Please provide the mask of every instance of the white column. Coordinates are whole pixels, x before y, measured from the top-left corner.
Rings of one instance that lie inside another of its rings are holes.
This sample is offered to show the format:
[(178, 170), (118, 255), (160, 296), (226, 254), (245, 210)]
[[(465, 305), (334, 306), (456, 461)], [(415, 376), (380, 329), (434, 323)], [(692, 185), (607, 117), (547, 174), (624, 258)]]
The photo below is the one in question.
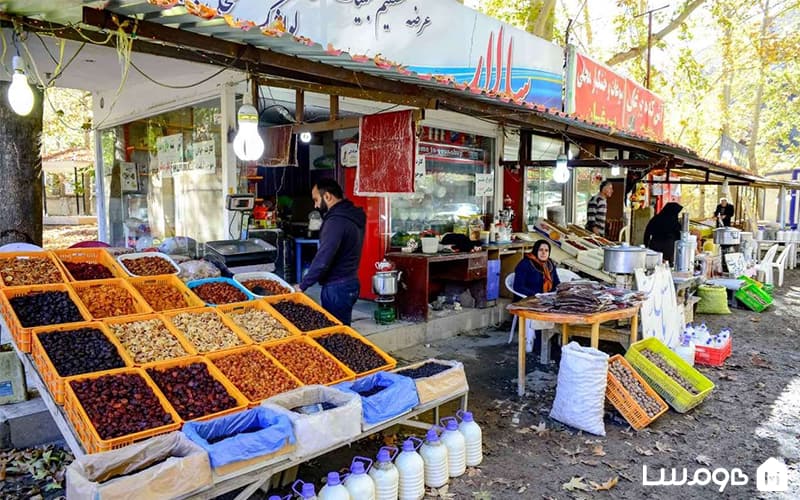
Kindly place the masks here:
[(230, 83), (223, 86), (220, 97), (222, 118), (221, 131), (222, 193), (218, 208), (224, 214), (221, 220), (223, 225), (219, 230), (223, 240), (233, 238), (229, 233), (230, 222), (236, 213), (228, 212), (225, 207), (225, 199), (226, 195), (235, 193), (238, 189), (238, 178), (237, 163), (232, 144), (228, 140), (230, 130), (236, 131), (236, 84)]
[(98, 239), (100, 241), (108, 242), (107, 227), (107, 219), (105, 198), (104, 189), (104, 172), (102, 142), (102, 133), (98, 130), (93, 131), (95, 146), (95, 207), (97, 223)]

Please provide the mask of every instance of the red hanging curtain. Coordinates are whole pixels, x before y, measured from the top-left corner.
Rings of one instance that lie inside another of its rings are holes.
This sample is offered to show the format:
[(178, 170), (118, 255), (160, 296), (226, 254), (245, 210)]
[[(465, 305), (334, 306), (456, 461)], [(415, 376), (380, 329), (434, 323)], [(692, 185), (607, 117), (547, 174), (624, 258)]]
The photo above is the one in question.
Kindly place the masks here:
[(359, 136), (359, 158), (355, 189), (358, 194), (364, 196), (404, 193), (414, 193), (414, 168), (416, 145), (415, 125), (413, 119), (413, 114), (410, 110), (365, 116), (360, 119)]

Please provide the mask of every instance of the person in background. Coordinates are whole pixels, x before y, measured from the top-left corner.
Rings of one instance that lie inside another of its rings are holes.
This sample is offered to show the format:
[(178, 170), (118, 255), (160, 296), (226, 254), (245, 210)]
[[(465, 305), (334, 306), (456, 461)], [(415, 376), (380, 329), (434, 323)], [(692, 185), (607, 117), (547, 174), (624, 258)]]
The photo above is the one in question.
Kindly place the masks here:
[(587, 208), (587, 220), (586, 229), (597, 235), (604, 236), (606, 227), (607, 201), (613, 194), (613, 184), (608, 180), (603, 180), (600, 185), (599, 192), (590, 198)]
[[(513, 287), (515, 291), (528, 297), (541, 293), (554, 292), (560, 282), (555, 265), (549, 258), (551, 249), (549, 243), (543, 239), (535, 242), (531, 253), (525, 255), (515, 268)], [(540, 336), (540, 330), (536, 330), (526, 335), (526, 351), (530, 353), (533, 349), (535, 336)], [(521, 299), (515, 296), (515, 301)]]
[(680, 239), (681, 226), (678, 216), (683, 208), (679, 203), (671, 202), (665, 205), (660, 212), (649, 221), (646, 227), (644, 235), (644, 243), (648, 248), (662, 253), (664, 259), (668, 260), (671, 266), (674, 262), (674, 243)]
[(732, 218), (734, 214), (734, 207), (728, 203), (727, 198), (721, 198), (719, 203), (716, 208), (714, 214), (716, 221), (716, 227), (730, 227)]
[(294, 287), (299, 291), (304, 291), (318, 282), (322, 285), (321, 305), (345, 325), (350, 325), (352, 318), (352, 310), (359, 296), (360, 289), (358, 275), (366, 222), (366, 213), (344, 197), (342, 188), (332, 179), (322, 179), (313, 186), (312, 193), (315, 208), (323, 215), (323, 222), (320, 230), (318, 250), (302, 282)]

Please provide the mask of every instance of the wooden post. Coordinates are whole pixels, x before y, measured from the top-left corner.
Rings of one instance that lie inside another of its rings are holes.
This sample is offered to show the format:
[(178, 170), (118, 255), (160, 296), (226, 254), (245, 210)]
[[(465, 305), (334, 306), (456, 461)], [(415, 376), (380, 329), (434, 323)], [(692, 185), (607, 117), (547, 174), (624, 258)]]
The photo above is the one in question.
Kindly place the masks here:
[(330, 112), (330, 120), (337, 120), (339, 115), (339, 95), (330, 95), (330, 106), (329, 104)]
[(518, 394), (521, 398), (525, 394), (526, 360), (525, 342), (526, 328), (526, 320), (523, 316), (519, 316), (518, 319)]
[(295, 113), (295, 121), (298, 123), (302, 123), (304, 120), (304, 90), (296, 90)]

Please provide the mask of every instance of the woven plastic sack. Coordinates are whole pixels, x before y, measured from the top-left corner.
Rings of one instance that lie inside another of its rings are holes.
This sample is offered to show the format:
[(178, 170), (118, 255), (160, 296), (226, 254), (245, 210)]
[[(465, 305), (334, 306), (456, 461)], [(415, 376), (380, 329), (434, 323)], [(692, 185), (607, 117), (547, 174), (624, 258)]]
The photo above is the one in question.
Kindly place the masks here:
[(700, 300), (697, 305), (696, 313), (701, 314), (731, 314), (727, 301), (727, 292), (725, 286), (701, 285), (698, 289), (697, 293)]
[(583, 347), (574, 341), (562, 348), (555, 399), (550, 413), (550, 417), (563, 423), (592, 434), (604, 436), (605, 430), (603, 421), (605, 396), (607, 381), (608, 355), (594, 348)]

